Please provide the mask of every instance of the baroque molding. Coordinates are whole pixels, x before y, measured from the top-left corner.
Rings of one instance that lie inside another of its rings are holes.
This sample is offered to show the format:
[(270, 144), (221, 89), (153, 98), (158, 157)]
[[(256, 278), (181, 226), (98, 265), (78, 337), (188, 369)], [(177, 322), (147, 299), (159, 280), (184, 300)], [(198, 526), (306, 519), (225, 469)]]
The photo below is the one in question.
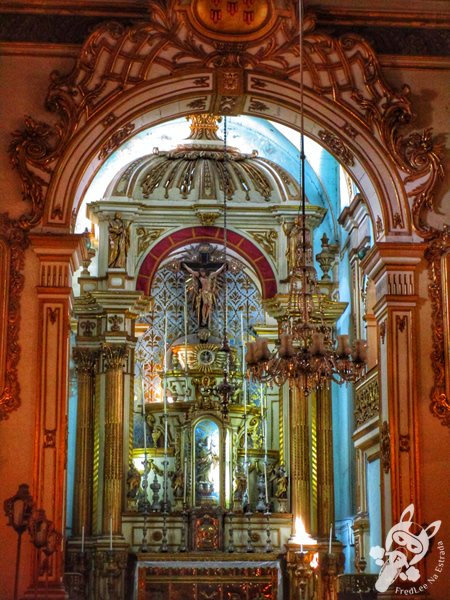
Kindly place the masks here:
[(29, 240), (26, 228), (18, 227), (18, 221), (11, 219), (7, 214), (1, 213), (0, 218), (0, 241), (4, 242), (6, 255), (5, 266), (6, 273), (1, 275), (10, 282), (5, 300), (5, 318), (1, 332), (5, 339), (4, 350), (4, 359), (0, 365), (0, 421), (8, 418), (11, 412), (18, 409), (20, 405), (20, 389), (17, 368), (20, 356), (20, 347), (18, 342), (20, 322), (20, 298), (24, 284), (23, 268), (25, 251), (29, 244)]
[(439, 418), (444, 426), (450, 427), (450, 399), (447, 394), (445, 363), (446, 350), (445, 345), (445, 324), (443, 314), (443, 292), (442, 269), (442, 259), (444, 255), (450, 252), (450, 227), (446, 227), (440, 236), (431, 241), (425, 253), (425, 257), (428, 263), (429, 282), (428, 291), (432, 306), (432, 334), (433, 346), (431, 360), (434, 377), (434, 384), (430, 396), (431, 402), (430, 407), (432, 414)]
[(371, 379), (363, 384), (356, 392), (355, 397), (355, 402), (354, 415), (356, 428), (358, 428), (374, 417), (379, 415), (379, 411), (380, 401), (378, 380), (377, 377), (375, 379)]
[(276, 245), (278, 237), (278, 234), (276, 230), (256, 231), (252, 230), (248, 230), (248, 232), (253, 238), (257, 242), (261, 245), (261, 246), (271, 257), (276, 258)]
[[(114, 99), (137, 86), (149, 85), (154, 75), (172, 77), (198, 69), (214, 69), (234, 74), (233, 82), (240, 81), (244, 71), (259, 73), (267, 72), (297, 85), (298, 69), (298, 28), (294, 2), (288, 2), (284, 10), (277, 9), (272, 2), (267, 3), (273, 14), (272, 25), (245, 37), (221, 34), (220, 38), (191, 18), (189, 5), (175, 0), (148, 0), (149, 20), (128, 26), (117, 23), (102, 24), (87, 38), (74, 69), (67, 75), (53, 73), (46, 101), (46, 108), (57, 116), (56, 123), (50, 124), (26, 117), (24, 128), (15, 132), (9, 150), (12, 164), (22, 179), (23, 195), (32, 208), (22, 219), (27, 223), (37, 224), (42, 214), (48, 185), (67, 146), (81, 126)], [(410, 91), (407, 85), (399, 92), (390, 88), (384, 80), (377, 56), (364, 38), (352, 33), (335, 38), (316, 29), (316, 17), (310, 13), (304, 17), (305, 71), (305, 87), (347, 111), (351, 111), (365, 126), (370, 134), (380, 139), (399, 170), (406, 174), (405, 182), (413, 207), (413, 221), (417, 231), (425, 238), (436, 236), (439, 231), (424, 222), (424, 213), (433, 209), (433, 191), (438, 180), (443, 177), (442, 145), (434, 143), (430, 130), (403, 135), (402, 130), (411, 123), (413, 115), (409, 99)], [(239, 98), (228, 93), (217, 98), (221, 112), (231, 112)], [(205, 110), (208, 96), (191, 101), (188, 106), (194, 110)], [(62, 210), (57, 206), (53, 208), (55, 218), (63, 220)], [(258, 99), (252, 98), (252, 106), (255, 111), (255, 102), (265, 104)]]
[(384, 421), (382, 424), (380, 434), (380, 444), (381, 464), (384, 472), (387, 474), (390, 472), (391, 466), (391, 456), (390, 433), (388, 421)]
[(353, 154), (346, 144), (337, 136), (330, 132), (325, 130), (320, 130), (318, 134), (320, 138), (324, 143), (341, 162), (347, 166), (353, 166), (355, 161)]

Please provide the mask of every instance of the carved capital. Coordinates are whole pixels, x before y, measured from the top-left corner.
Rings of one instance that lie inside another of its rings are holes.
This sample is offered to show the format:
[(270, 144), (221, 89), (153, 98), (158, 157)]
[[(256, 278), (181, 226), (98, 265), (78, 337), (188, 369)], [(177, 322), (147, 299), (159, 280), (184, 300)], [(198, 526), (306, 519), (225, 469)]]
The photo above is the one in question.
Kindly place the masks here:
[(121, 369), (123, 366), (126, 359), (128, 353), (126, 345), (121, 345), (103, 344), (101, 351), (104, 363), (105, 371)]
[(78, 373), (82, 373), (92, 375), (95, 373), (98, 355), (98, 350), (94, 350), (87, 348), (82, 348), (76, 347), (73, 351), (73, 358), (76, 364), (76, 369)]

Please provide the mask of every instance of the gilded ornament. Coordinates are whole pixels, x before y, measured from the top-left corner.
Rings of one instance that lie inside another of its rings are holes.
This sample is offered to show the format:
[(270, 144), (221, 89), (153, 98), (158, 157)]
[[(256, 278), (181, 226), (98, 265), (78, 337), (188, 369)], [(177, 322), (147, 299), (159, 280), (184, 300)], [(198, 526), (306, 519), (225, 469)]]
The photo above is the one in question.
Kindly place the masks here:
[(380, 338), (383, 344), (385, 343), (386, 331), (386, 320), (385, 320), (381, 322), (379, 326), (379, 332)]
[(105, 368), (106, 371), (113, 370), (121, 369), (123, 367), (128, 354), (126, 346), (122, 345), (103, 344), (101, 350)]
[(138, 254), (140, 255), (150, 246), (152, 242), (158, 239), (164, 231), (164, 228), (155, 229), (151, 229), (143, 227), (139, 227), (136, 231), (137, 236), (138, 240)]
[(94, 375), (96, 369), (97, 361), (99, 354), (98, 350), (94, 350), (87, 348), (75, 347), (73, 350), (73, 358), (75, 362), (77, 372), (86, 374), (90, 375)]
[(252, 230), (248, 230), (248, 232), (261, 246), (269, 255), (276, 259), (276, 242), (278, 238), (278, 234), (276, 230), (268, 230), (264, 231)]
[(446, 380), (446, 340), (445, 331), (446, 325), (444, 319), (444, 311), (443, 294), (449, 294), (448, 290), (443, 290), (442, 264), (443, 258), (450, 252), (450, 227), (447, 226), (441, 234), (431, 241), (425, 253), (425, 257), (428, 263), (429, 284), (428, 291), (432, 307), (432, 334), (433, 348), (431, 356), (431, 361), (434, 377), (434, 385), (430, 395), (431, 401), (430, 408), (432, 413), (441, 420), (443, 425), (450, 427), (450, 399), (447, 392), (450, 383)]
[(378, 215), (376, 219), (376, 228), (377, 238), (379, 238), (382, 234), (384, 231), (383, 221), (382, 220), (380, 216)]
[(25, 230), (17, 226), (17, 221), (10, 219), (7, 214), (1, 213), (0, 218), (0, 272), (1, 280), (9, 284), (2, 286), (0, 337), (2, 341), (0, 348), (0, 420), (7, 419), (10, 413), (20, 407), (20, 389), (18, 380), (17, 367), (20, 355), (20, 347), (18, 343), (20, 316), (20, 298), (24, 283), (24, 278), (21, 272), (24, 264), (24, 253), (29, 244), (29, 240)]
[(383, 470), (386, 474), (390, 472), (391, 466), (391, 456), (390, 433), (389, 426), (387, 421), (383, 421), (380, 433), (380, 446), (381, 462)]
[(346, 166), (354, 166), (354, 158), (353, 154), (346, 144), (337, 136), (330, 132), (325, 130), (320, 130), (318, 133), (319, 137), (330, 150), (332, 154)]
[(134, 130), (136, 126), (132, 123), (128, 123), (113, 133), (103, 145), (98, 155), (99, 160), (103, 160), (106, 158), (120, 146), (130, 135)]
[(373, 418), (379, 415), (380, 400), (379, 393), (379, 387), (377, 378), (370, 378), (370, 380), (364, 382), (357, 390), (355, 396), (354, 416), (356, 428), (360, 427)]
[(396, 324), (397, 328), (400, 332), (404, 332), (407, 322), (407, 317), (406, 315), (400, 316), (401, 315), (396, 315)]

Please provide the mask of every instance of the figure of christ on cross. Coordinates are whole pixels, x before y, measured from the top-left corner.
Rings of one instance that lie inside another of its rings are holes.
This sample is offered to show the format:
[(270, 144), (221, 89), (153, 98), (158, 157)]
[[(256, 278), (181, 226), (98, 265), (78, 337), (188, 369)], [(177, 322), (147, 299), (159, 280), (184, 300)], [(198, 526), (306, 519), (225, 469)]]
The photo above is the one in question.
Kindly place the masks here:
[(221, 272), (226, 268), (226, 262), (218, 269), (211, 273), (207, 273), (205, 269), (194, 270), (184, 263), (181, 265), (194, 277), (194, 306), (197, 312), (197, 315), (199, 327), (209, 327), (212, 311), (216, 302), (217, 290), (216, 279)]

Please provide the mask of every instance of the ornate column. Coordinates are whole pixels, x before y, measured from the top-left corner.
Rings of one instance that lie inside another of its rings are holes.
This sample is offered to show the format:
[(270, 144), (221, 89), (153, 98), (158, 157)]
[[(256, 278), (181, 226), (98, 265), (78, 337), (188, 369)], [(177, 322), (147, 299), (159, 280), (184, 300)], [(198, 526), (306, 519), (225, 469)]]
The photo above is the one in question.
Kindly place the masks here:
[(334, 525), (334, 488), (333, 455), (332, 416), (331, 390), (322, 389), (316, 392), (317, 453), (317, 533), (318, 537), (328, 540), (330, 529), (330, 525)]
[(304, 397), (303, 393), (295, 388), (289, 391), (290, 397), (290, 470), (291, 478), (290, 482), (291, 490), (291, 511), (294, 516), (301, 516), (307, 531), (311, 531), (310, 468), (309, 427), (309, 420), (308, 399)]
[(73, 523), (73, 536), (80, 536), (84, 525), (86, 537), (92, 535), (92, 503), (94, 420), (94, 408), (95, 376), (98, 351), (90, 348), (84, 348), (76, 347), (72, 353), (76, 364), (78, 387), (77, 427), (76, 438), (76, 454)]
[[(53, 522), (56, 530), (63, 534), (65, 527), (65, 478), (67, 443), (67, 405), (69, 333), (70, 329), (69, 316), (72, 295), (71, 278), (78, 266), (81, 255), (86, 253), (83, 235), (32, 234), (30, 238), (34, 250), (40, 260), (40, 283), (37, 289), (38, 301), (39, 344), (37, 349), (38, 383), (36, 402), (35, 452), (34, 479), (32, 494), (37, 506), (45, 510), (47, 518)], [(38, 556), (33, 563), (32, 584), (24, 597), (41, 598), (67, 598), (62, 579), (63, 567), (63, 545), (60, 545), (50, 558), (46, 573), (39, 573)]]
[(104, 344), (102, 348), (103, 363), (105, 374), (105, 413), (104, 430), (105, 434), (104, 455), (103, 500), (102, 535), (109, 535), (112, 531), (112, 535), (121, 535), (122, 491), (123, 469), (123, 423), (124, 407), (123, 366), (128, 354), (127, 346), (123, 345)]
[(417, 271), (422, 261), (425, 248), (425, 244), (395, 244), (387, 242), (375, 244), (362, 263), (365, 271), (375, 284), (376, 302), (374, 309), (379, 328), (379, 359), (380, 385), (381, 461), (383, 468), (381, 475), (383, 510), (383, 537), (394, 522), (398, 520), (403, 509), (413, 502), (415, 506), (414, 521), (421, 523), (418, 473), (419, 461), (416, 432), (416, 411), (418, 384), (418, 375), (416, 369), (418, 304), (417, 291)]

